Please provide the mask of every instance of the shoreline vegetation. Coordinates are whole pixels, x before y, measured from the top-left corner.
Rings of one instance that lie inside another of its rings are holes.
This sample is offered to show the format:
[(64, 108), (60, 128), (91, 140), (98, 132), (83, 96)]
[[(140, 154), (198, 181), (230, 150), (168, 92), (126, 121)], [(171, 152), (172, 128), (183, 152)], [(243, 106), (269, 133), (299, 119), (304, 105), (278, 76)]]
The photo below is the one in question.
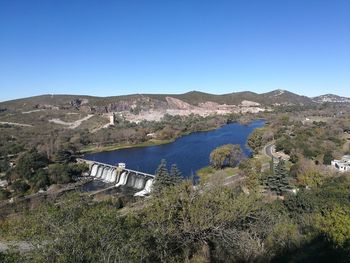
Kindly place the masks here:
[(175, 141), (178, 137), (177, 138), (166, 140), (162, 140), (152, 139), (141, 143), (133, 144), (114, 144), (103, 146), (90, 146), (83, 148), (80, 152), (83, 154), (90, 154), (103, 152), (107, 152), (124, 149), (144, 147), (161, 145), (170, 143)]
[[(136, 148), (152, 146), (156, 146), (171, 143), (184, 136), (199, 132), (206, 132), (215, 130), (220, 128), (230, 123), (226, 123), (221, 125), (210, 128), (199, 130), (186, 132), (182, 133), (175, 137), (170, 139), (160, 140), (162, 139), (151, 139), (142, 143), (130, 144), (124, 143), (126, 144), (114, 144), (103, 146), (89, 146), (85, 148), (83, 148), (80, 152), (83, 154), (88, 154), (113, 151), (131, 148)], [(230, 122), (233, 123), (235, 122)]]
[(243, 125), (248, 125), (255, 121), (264, 120), (263, 118), (258, 118), (252, 119), (242, 121), (239, 119), (229, 122), (214, 126), (209, 128), (192, 131), (189, 131), (178, 134), (176, 137), (168, 139), (154, 139), (154, 138), (144, 142), (134, 144), (126, 143), (121, 143), (113, 144), (102, 146), (98, 146), (90, 145), (81, 149), (80, 152), (82, 155), (87, 154), (91, 154), (104, 152), (108, 152), (118, 150), (133, 148), (138, 148), (145, 147), (162, 145), (172, 143), (181, 137), (189, 135), (195, 133), (213, 131), (231, 123), (239, 123)]

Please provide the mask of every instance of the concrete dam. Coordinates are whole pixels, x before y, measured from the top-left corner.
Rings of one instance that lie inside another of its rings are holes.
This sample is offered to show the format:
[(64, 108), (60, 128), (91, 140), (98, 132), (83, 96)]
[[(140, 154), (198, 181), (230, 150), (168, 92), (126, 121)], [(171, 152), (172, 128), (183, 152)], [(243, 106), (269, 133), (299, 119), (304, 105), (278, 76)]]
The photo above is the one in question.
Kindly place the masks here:
[(78, 162), (86, 162), (89, 166), (89, 172), (85, 175), (110, 184), (114, 184), (114, 187), (129, 187), (139, 191), (134, 194), (136, 196), (144, 196), (150, 193), (155, 176), (150, 174), (128, 169), (125, 168), (125, 164), (120, 164), (117, 166), (81, 159), (79, 159)]

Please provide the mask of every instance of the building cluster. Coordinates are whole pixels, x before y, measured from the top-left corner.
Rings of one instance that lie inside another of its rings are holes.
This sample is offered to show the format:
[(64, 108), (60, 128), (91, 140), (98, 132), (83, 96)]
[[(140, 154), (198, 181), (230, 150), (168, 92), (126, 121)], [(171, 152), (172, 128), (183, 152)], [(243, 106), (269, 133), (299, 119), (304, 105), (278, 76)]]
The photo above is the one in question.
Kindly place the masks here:
[(331, 163), (331, 165), (337, 169), (338, 171), (343, 172), (350, 172), (350, 155), (346, 155), (342, 157), (341, 160), (333, 160)]

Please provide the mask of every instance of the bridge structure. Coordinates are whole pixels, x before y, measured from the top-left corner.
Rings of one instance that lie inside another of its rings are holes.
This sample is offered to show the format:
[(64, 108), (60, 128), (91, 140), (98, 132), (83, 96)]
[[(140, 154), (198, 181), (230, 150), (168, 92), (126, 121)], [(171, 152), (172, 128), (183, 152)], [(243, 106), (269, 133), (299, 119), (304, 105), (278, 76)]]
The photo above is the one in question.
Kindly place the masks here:
[(82, 159), (77, 159), (78, 162), (86, 162), (89, 166), (89, 171), (85, 175), (93, 178), (96, 180), (100, 180), (107, 183), (114, 184), (114, 187), (120, 187), (124, 186), (132, 188), (138, 191), (133, 195), (138, 196), (144, 196), (150, 193), (155, 176), (153, 175), (129, 169), (126, 169), (124, 165), (115, 166), (99, 162)]

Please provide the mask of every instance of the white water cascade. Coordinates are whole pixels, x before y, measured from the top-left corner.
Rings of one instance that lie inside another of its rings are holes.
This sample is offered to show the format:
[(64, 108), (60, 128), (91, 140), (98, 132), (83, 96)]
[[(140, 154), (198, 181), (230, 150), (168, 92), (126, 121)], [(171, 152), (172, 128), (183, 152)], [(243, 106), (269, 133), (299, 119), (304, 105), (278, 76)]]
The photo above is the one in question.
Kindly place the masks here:
[(126, 169), (124, 165), (124, 167), (118, 166), (119, 168), (115, 166), (100, 163), (96, 162), (93, 162), (90, 167), (89, 175), (97, 180), (101, 180), (107, 183), (111, 183), (115, 184), (115, 187), (121, 187), (126, 186), (134, 189), (139, 191), (134, 196), (143, 196), (149, 194), (151, 191), (152, 186), (154, 177), (154, 175), (144, 173), (132, 170)]
[(143, 189), (145, 180), (146, 179), (140, 176), (137, 176), (134, 184), (134, 188), (139, 189), (139, 190)]
[(138, 176), (134, 173), (130, 173), (128, 176), (128, 178), (126, 182), (126, 185), (129, 187), (133, 187), (135, 184), (136, 176)]
[(106, 181), (108, 170), (111, 168), (107, 167), (104, 167), (101, 174), (101, 179), (104, 181)]
[(108, 182), (113, 182), (111, 181), (112, 177), (111, 179), (112, 175), (113, 169), (111, 166), (107, 171), (105, 180)]
[(96, 178), (101, 178), (103, 169), (104, 169), (104, 166), (100, 165), (99, 164), (97, 171)]
[(116, 175), (117, 169), (115, 168), (110, 170), (112, 171), (111, 172), (109, 181), (111, 182), (115, 182), (116, 181), (117, 173)]
[(144, 196), (150, 193), (152, 189), (153, 181), (155, 179), (148, 179), (145, 185), (144, 190), (142, 190), (134, 194), (134, 196)]
[(120, 176), (119, 182), (116, 184), (116, 187), (124, 185), (127, 183), (128, 175), (130, 173), (126, 172), (123, 172)]
[(91, 168), (90, 176), (95, 177), (97, 172), (98, 166), (98, 164), (93, 164)]

